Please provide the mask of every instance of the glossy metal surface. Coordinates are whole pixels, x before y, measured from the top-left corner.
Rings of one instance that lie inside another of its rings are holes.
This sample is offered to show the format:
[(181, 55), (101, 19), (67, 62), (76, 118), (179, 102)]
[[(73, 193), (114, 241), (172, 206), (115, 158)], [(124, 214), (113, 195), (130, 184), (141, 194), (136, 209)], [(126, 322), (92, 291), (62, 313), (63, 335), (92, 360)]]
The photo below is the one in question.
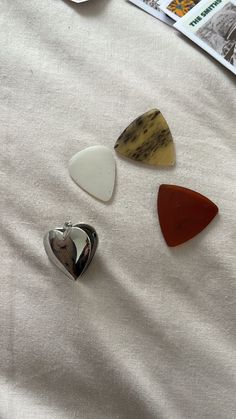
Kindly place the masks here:
[(44, 238), (44, 244), (46, 252), (50, 260), (71, 279), (76, 280), (86, 271), (96, 251), (98, 243), (98, 237), (94, 228), (84, 223), (74, 225), (70, 222), (66, 222), (63, 228), (55, 228), (47, 233)]
[(78, 227), (84, 230), (88, 235), (91, 242), (91, 251), (90, 258), (86, 266), (86, 270), (92, 260), (97, 248), (98, 244), (98, 236), (96, 230), (91, 226), (87, 224), (81, 223), (82, 224), (78, 224)]

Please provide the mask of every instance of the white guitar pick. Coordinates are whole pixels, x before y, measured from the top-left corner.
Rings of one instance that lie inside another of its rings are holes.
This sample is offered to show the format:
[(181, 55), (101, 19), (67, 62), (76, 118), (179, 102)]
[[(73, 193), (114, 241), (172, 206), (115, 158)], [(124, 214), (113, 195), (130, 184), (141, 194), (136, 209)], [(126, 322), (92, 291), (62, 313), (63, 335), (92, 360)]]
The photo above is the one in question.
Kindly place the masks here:
[(73, 180), (83, 189), (93, 196), (103, 201), (109, 201), (113, 193), (115, 178), (115, 160), (111, 150), (104, 146), (93, 146), (76, 153), (69, 162), (69, 173)]
[(81, 3), (86, 1), (88, 0), (69, 0), (76, 3)]

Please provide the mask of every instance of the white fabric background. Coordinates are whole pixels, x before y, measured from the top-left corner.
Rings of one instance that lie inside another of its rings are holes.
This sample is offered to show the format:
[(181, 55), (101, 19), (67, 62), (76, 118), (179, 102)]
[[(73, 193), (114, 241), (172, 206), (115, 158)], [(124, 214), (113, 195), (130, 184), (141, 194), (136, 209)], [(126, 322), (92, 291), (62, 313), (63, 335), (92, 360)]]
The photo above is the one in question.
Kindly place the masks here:
[[(0, 315), (1, 345), (0, 418), (8, 419), (236, 419), (236, 298), (235, 226), (236, 200), (235, 76), (175, 31), (123, 0), (92, 0), (79, 6), (63, 0), (1, 0), (0, 29), (0, 48), (1, 84), (0, 93), (1, 159), (1, 257)], [(117, 156), (117, 183), (112, 203), (102, 204), (78, 188), (68, 176), (67, 164), (72, 155), (87, 146), (101, 144), (112, 148), (120, 133), (133, 118), (153, 107), (160, 108), (170, 125), (176, 145), (177, 166), (170, 170), (151, 169), (125, 161)], [(174, 249), (167, 248), (160, 231), (156, 211), (157, 187), (162, 183), (172, 183), (192, 188), (211, 198), (220, 207), (220, 214), (202, 234), (184, 245)], [(81, 282), (71, 282), (50, 263), (45, 254), (42, 242), (44, 232), (69, 219), (75, 222), (84, 221), (95, 226), (100, 238), (100, 245), (91, 267)]]

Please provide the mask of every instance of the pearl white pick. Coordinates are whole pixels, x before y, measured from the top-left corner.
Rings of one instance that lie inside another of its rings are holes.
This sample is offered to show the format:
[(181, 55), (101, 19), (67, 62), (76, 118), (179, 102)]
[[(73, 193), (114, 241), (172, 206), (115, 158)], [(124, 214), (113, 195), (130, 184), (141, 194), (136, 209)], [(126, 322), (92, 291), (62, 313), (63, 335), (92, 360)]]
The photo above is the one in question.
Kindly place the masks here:
[(83, 189), (93, 196), (103, 201), (109, 201), (113, 193), (115, 178), (115, 160), (112, 151), (108, 148), (104, 146), (93, 146), (76, 153), (69, 162), (69, 173), (73, 180)]

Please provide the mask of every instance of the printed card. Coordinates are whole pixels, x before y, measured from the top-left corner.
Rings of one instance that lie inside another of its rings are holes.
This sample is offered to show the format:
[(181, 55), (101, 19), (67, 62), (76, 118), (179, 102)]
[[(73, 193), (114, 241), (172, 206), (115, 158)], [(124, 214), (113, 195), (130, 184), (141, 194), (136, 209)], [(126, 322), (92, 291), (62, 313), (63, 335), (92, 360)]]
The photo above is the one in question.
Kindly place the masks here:
[(159, 5), (161, 2), (161, 0), (129, 0), (129, 1), (142, 9), (153, 16), (167, 24), (171, 26), (173, 26), (174, 22), (171, 18), (166, 15), (162, 10), (161, 11)]
[(167, 0), (163, 0), (160, 5), (160, 9), (170, 17), (176, 21), (177, 21), (188, 13), (195, 5), (199, 3), (199, 0), (171, 0), (173, 1)]
[(177, 22), (175, 23), (174, 27), (176, 28), (201, 47), (236, 75), (236, 0), (202, 0), (202, 1)]

